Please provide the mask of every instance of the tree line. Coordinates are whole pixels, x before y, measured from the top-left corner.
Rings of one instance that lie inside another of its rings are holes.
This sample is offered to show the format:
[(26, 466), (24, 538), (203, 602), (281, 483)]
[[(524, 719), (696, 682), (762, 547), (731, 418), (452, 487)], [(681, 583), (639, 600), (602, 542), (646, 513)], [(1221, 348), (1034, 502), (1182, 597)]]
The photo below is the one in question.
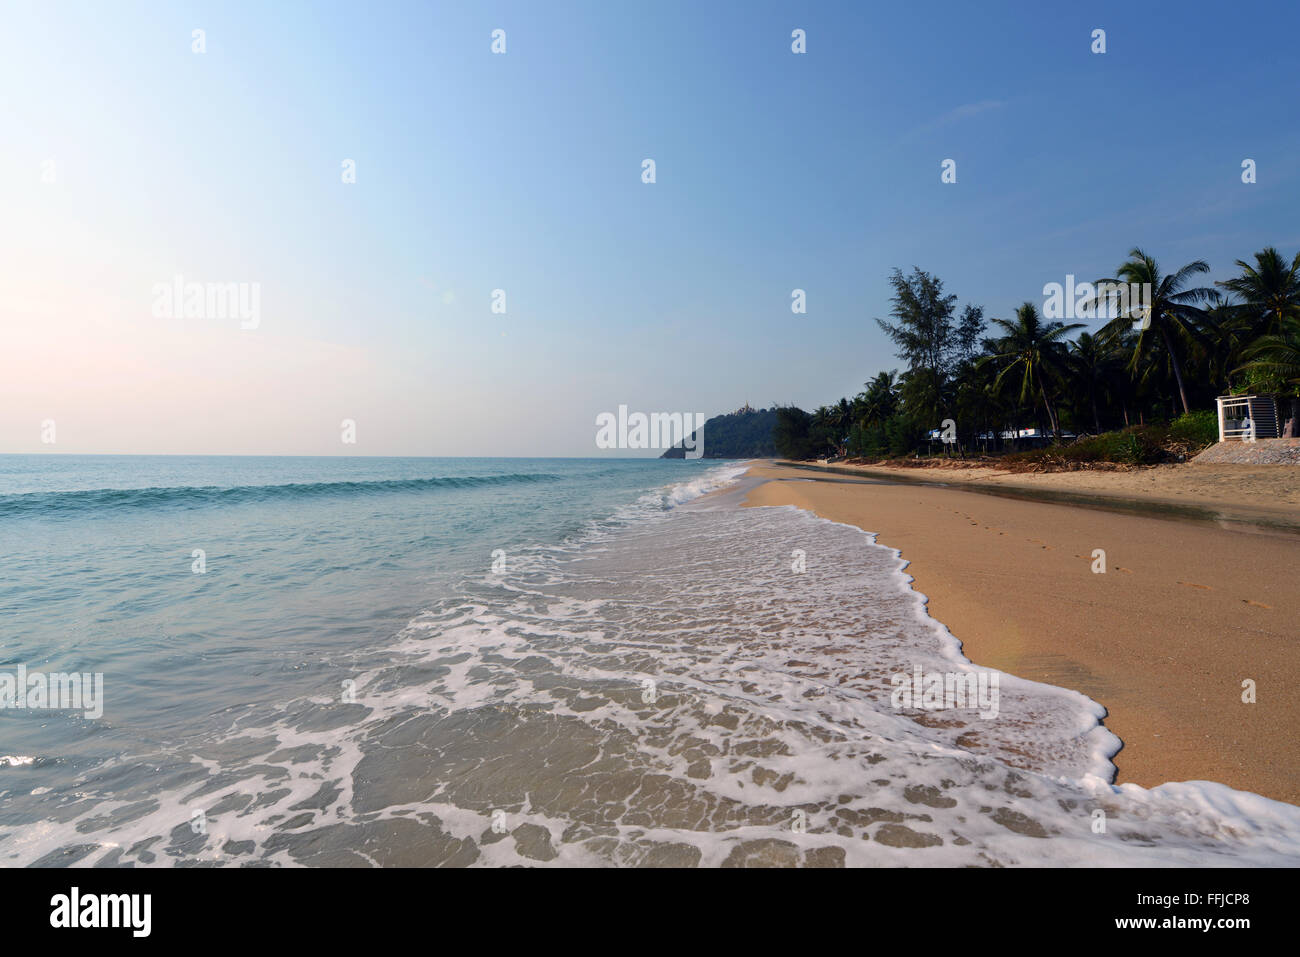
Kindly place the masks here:
[[(1226, 394), (1271, 394), (1279, 397), (1279, 419), (1288, 420), (1284, 434), (1295, 435), (1300, 392), (1300, 254), (1288, 261), (1273, 247), (1254, 253), (1253, 262), (1236, 260), (1237, 276), (1206, 287), (1196, 281), (1211, 268), (1201, 259), (1168, 273), (1144, 249), (1132, 249), (1113, 277), (1097, 280), (1079, 306), (1106, 321), (1093, 333), (1084, 324), (1045, 317), (1037, 304), (1027, 300), (1010, 317), (985, 320), (983, 307), (967, 303), (959, 312), (957, 295), (946, 293), (941, 279), (914, 266), (910, 274), (893, 269), (890, 319), (875, 320), (894, 345), (904, 369), (878, 373), (857, 395), (808, 412), (790, 405), (779, 406), (772, 439), (783, 458), (810, 458), (833, 454), (876, 458), (906, 456), (926, 446), (929, 434), (947, 423), (955, 453), (979, 446), (993, 450), (1006, 447), (1001, 433), (1034, 427), (1060, 441), (1063, 432), (1094, 434), (1146, 424), (1196, 419), (1204, 428), (1213, 416), (1215, 396)], [(1144, 289), (1149, 294), (1118, 306), (1099, 290), (1121, 286)]]

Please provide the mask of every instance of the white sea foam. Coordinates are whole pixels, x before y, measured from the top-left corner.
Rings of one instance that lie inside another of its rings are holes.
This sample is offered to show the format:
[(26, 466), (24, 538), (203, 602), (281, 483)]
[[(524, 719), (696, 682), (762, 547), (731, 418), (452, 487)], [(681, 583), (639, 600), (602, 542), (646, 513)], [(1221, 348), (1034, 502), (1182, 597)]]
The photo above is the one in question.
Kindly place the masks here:
[[(60, 823), (0, 835), (0, 862), (25, 863), (98, 841), (77, 863), (235, 862), (259, 859), (278, 864), (649, 865), (653, 864), (1058, 865), (1300, 864), (1300, 809), (1208, 782), (1112, 786), (1117, 739), (1100, 725), (1101, 706), (1075, 692), (1001, 675), (998, 717), (981, 719), (977, 708), (938, 712), (892, 708), (890, 676), (899, 672), (977, 672), (946, 628), (929, 617), (899, 555), (865, 533), (791, 508), (741, 509), (726, 499), (695, 500), (735, 482), (744, 467), (729, 465), (652, 494), (571, 542), (512, 553), (509, 574), (474, 578), (411, 623), (387, 648), (341, 663), (358, 688), (356, 704), (341, 704), (333, 690), (275, 711), (249, 710), (203, 750), (200, 783), (93, 804)], [(206, 810), (206, 835), (184, 827), (196, 805)], [(796, 548), (804, 554), (802, 573), (790, 561)]]

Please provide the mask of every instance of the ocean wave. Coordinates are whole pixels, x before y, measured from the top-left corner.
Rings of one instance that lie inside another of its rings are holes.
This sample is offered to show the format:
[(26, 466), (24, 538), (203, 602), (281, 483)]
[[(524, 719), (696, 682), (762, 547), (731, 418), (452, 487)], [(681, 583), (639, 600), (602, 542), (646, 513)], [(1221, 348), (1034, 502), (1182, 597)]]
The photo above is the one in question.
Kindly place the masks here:
[(693, 501), (711, 492), (734, 485), (748, 470), (748, 465), (741, 463), (723, 463), (687, 480), (668, 484), (648, 491), (627, 508), (642, 509), (648, 506), (655, 511), (668, 510)]
[[(42, 779), (9, 773), (7, 816), (40, 824), (0, 827), (0, 858), (8, 865), (455, 865), (844, 864), (850, 866), (1115, 866), (1294, 865), (1300, 858), (1300, 809), (1207, 781), (1150, 787), (1113, 783), (1118, 739), (1101, 725), (1102, 707), (1079, 693), (997, 673), (1000, 698), (990, 715), (971, 703), (938, 709), (894, 703), (895, 675), (995, 674), (964, 659), (956, 637), (930, 616), (900, 554), (862, 531), (791, 508), (738, 508), (731, 497), (712, 507), (674, 507), (733, 481), (743, 469), (733, 463), (656, 490), (622, 523), (570, 542), (513, 550), (505, 572), (468, 574), (387, 642), (325, 657), (317, 686), (304, 695), (224, 712), (193, 754), (148, 751), (125, 756), (75, 782), (78, 806), (52, 822)], [(205, 811), (206, 832), (185, 827), (196, 807)], [(160, 765), (177, 773), (160, 783)], [(345, 679), (355, 697), (338, 694)]]
[(113, 508), (200, 507), (350, 495), (365, 495), (477, 488), (558, 481), (562, 477), (548, 473), (511, 473), (479, 476), (451, 476), (394, 480), (344, 481), (237, 486), (192, 486), (103, 489), (25, 493), (0, 496), (0, 515), (53, 514)]

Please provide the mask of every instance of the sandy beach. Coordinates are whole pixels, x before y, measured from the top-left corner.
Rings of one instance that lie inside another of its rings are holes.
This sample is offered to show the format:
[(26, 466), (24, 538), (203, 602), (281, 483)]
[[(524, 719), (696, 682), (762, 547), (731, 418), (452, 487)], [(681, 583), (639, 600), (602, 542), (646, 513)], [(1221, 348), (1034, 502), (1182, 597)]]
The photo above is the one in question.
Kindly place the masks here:
[(1047, 472), (1013, 472), (990, 466), (935, 462), (932, 467), (903, 467), (885, 464), (857, 465), (842, 463), (833, 466), (834, 470), (899, 481), (933, 483), (1006, 492), (1023, 491), (1049, 496), (1076, 496), (1192, 511), (1205, 511), (1220, 516), (1300, 526), (1300, 468), (1225, 464), (1164, 465), (1112, 470), (1091, 470)]
[[(1105, 725), (1125, 742), (1115, 759), (1119, 781), (1154, 786), (1168, 781), (1209, 780), (1295, 804), (1300, 803), (1300, 707), (1294, 691), (1300, 681), (1300, 537), (1250, 522), (1300, 525), (1295, 467), (1182, 466), (1128, 473), (1083, 472), (1008, 476), (986, 468), (905, 475), (956, 487), (894, 483), (756, 462), (750, 474), (770, 480), (748, 494), (750, 506), (794, 505), (877, 534), (877, 542), (900, 550), (917, 589), (929, 598), (929, 612), (963, 642), (965, 655), (978, 664), (1080, 691), (1108, 708)], [(1044, 490), (1151, 503), (1152, 515), (986, 494), (1000, 483), (1023, 490)], [(1158, 510), (1168, 504), (1193, 506), (1209, 515), (1231, 512), (1231, 523), (1173, 517)], [(1244, 680), (1255, 683), (1257, 703), (1242, 703)], [(1106, 573), (1093, 572), (1095, 548), (1105, 550)]]

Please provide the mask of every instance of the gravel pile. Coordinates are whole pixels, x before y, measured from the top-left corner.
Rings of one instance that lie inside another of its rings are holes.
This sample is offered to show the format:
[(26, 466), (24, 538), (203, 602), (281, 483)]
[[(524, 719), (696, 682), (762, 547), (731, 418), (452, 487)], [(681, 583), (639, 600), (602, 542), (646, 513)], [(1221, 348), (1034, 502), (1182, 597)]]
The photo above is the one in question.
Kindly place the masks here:
[(1283, 438), (1279, 439), (1262, 439), (1252, 442), (1229, 440), (1211, 446), (1191, 460), (1198, 464), (1231, 464), (1254, 465), (1279, 464), (1300, 465), (1300, 438)]

